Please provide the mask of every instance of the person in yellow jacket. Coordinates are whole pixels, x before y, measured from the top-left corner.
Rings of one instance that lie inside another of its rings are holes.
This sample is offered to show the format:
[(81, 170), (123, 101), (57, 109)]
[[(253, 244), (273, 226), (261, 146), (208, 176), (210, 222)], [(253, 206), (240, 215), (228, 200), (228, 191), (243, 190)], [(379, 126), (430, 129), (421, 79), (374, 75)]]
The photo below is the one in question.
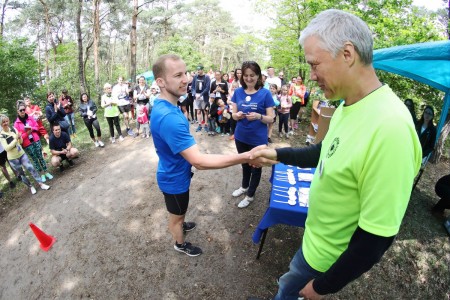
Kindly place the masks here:
[(23, 167), (29, 172), (40, 186), (42, 190), (46, 190), (50, 189), (50, 186), (43, 183), (41, 178), (38, 172), (34, 168), (28, 157), (23, 149), (21, 145), (23, 141), (21, 135), (14, 130), (10, 130), (10, 122), (9, 118), (5, 115), (0, 115), (0, 122), (2, 129), (0, 133), (0, 143), (7, 153), (7, 156), (11, 166), (19, 175), (19, 177), (23, 183), (27, 185), (30, 189), (32, 194), (36, 194), (36, 189), (31, 183), (25, 175)]

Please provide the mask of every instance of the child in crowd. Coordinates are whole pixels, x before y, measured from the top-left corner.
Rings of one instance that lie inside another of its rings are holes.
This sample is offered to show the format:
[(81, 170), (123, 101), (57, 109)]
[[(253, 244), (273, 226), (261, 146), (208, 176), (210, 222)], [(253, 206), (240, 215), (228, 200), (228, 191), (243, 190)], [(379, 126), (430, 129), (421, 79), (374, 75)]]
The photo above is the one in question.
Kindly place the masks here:
[(142, 103), (138, 103), (137, 106), (137, 121), (139, 124), (140, 128), (142, 128), (142, 137), (149, 138), (150, 134), (149, 124), (148, 111), (146, 105)]
[(224, 101), (220, 99), (217, 103), (218, 103), (218, 112), (217, 110), (218, 118), (218, 122), (220, 129), (221, 136), (228, 135), (230, 135), (229, 130), (230, 130), (230, 126), (229, 121), (231, 117), (230, 107), (227, 104), (226, 106)]
[(287, 85), (283, 85), (281, 89), (280, 104), (278, 107), (279, 121), (279, 135), (280, 139), (283, 136), (282, 131), (283, 125), (284, 127), (285, 133), (285, 137), (289, 139), (289, 123), (290, 109), (292, 106), (292, 102), (291, 98), (288, 94), (288, 87)]
[(216, 123), (218, 115), (217, 112), (218, 110), (217, 99), (221, 99), (219, 98), (216, 99), (214, 94), (211, 94), (210, 97), (210, 107), (208, 115), (208, 122), (209, 128), (208, 135), (213, 136), (216, 134)]
[(274, 111), (274, 122), (268, 124), (268, 142), (271, 143), (272, 143), (271, 137), (272, 135), (273, 127), (276, 121), (276, 107), (279, 106), (280, 102), (278, 98), (278, 88), (276, 84), (270, 84), (269, 89), (270, 91), (275, 104)]
[[(239, 81), (233, 81), (230, 86), (230, 90), (228, 94), (228, 99), (227, 103), (231, 108), (232, 103), (231, 99), (236, 89), (239, 88)], [(230, 127), (230, 131), (231, 135), (229, 139), (232, 140), (234, 140), (234, 133), (236, 126), (236, 120), (235, 120), (232, 118), (230, 118), (230, 123), (229, 121)], [(232, 112), (230, 108), (230, 110), (230, 115)]]

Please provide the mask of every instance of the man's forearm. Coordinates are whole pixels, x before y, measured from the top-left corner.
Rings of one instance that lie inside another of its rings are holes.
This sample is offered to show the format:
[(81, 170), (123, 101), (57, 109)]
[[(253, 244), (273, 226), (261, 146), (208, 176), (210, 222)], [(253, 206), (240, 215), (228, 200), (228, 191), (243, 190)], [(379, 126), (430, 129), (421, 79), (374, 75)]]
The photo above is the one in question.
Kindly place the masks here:
[(282, 148), (276, 149), (277, 155), (277, 160), (285, 164), (293, 165), (304, 168), (316, 168), (319, 161), (322, 143), (318, 144), (307, 147), (301, 148)]
[(322, 295), (338, 292), (349, 283), (359, 277), (364, 273), (371, 269), (381, 258), (385, 252), (390, 246), (396, 236), (386, 237), (379, 236), (368, 232), (358, 227), (355, 231), (346, 250), (341, 255), (335, 263), (320, 277), (315, 279), (313, 283), (313, 287), (316, 292)]

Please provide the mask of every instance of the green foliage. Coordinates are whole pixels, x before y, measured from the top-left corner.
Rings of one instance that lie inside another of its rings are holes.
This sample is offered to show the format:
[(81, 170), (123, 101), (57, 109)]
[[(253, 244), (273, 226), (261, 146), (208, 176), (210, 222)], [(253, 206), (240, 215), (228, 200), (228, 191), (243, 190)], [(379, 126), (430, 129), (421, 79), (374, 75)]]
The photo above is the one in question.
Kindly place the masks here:
[(15, 115), (16, 111), (16, 101), (23, 98), (24, 95), (31, 94), (36, 87), (38, 80), (38, 65), (33, 53), (35, 48), (33, 45), (28, 45), (25, 39), (17, 39), (10, 42), (4, 40), (0, 40), (0, 75), (0, 91), (1, 89), (0, 98), (1, 108), (6, 110), (9, 116)]
[(195, 49), (192, 43), (189, 39), (183, 37), (178, 34), (175, 34), (166, 41), (160, 44), (157, 51), (157, 58), (161, 55), (171, 53), (176, 54), (183, 58), (186, 63), (188, 70), (195, 70), (195, 68), (200, 62), (205, 65), (209, 65), (211, 63), (205, 60), (197, 49)]

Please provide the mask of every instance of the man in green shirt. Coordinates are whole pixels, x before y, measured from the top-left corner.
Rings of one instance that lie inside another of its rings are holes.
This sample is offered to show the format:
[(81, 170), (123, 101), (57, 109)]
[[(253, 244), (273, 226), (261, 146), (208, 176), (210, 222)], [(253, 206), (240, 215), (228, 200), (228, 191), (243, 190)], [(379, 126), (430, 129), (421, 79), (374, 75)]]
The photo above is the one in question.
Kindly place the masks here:
[(303, 149), (268, 149), (265, 145), (254, 149), (252, 158), (258, 158), (262, 164), (272, 164), (274, 160), (302, 167), (317, 167), (311, 186), (308, 213), (302, 246), (292, 260), (289, 272), (279, 278), (279, 292), (274, 299), (297, 299), (299, 295), (307, 299), (319, 299), (324, 295), (337, 292), (350, 282), (372, 268), (379, 260), (392, 243), (398, 231), (409, 201), (413, 180), (421, 165), (421, 147), (408, 110), (390, 88), (379, 81), (372, 66), (373, 41), (371, 31), (361, 19), (349, 13), (332, 9), (323, 12), (316, 16), (301, 34), (300, 43), (304, 48), (306, 60), (311, 68), (310, 78), (318, 84), (328, 100), (345, 100), (334, 113), (327, 135), (321, 143)]

